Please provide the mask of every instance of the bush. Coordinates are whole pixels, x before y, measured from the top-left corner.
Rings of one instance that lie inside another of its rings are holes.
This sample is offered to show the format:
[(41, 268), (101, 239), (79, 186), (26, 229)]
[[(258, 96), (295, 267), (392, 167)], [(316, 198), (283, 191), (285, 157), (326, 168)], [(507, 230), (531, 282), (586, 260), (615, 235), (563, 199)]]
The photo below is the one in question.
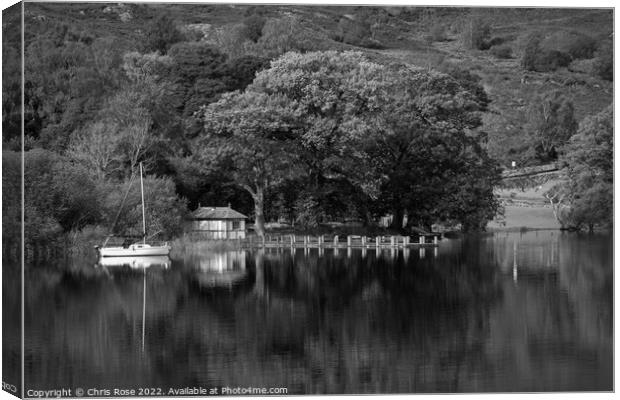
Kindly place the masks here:
[(558, 30), (546, 36), (542, 42), (541, 47), (546, 50), (556, 50), (570, 55), (574, 59), (589, 59), (593, 57), (597, 47), (596, 41), (591, 37), (576, 31)]
[(243, 20), (244, 29), (243, 31), (245, 36), (250, 40), (255, 43), (259, 40), (262, 35), (262, 30), (266, 22), (265, 18), (259, 15), (254, 14), (247, 17)]
[(594, 74), (604, 80), (613, 81), (613, 48), (610, 42), (604, 42), (597, 51), (593, 66), (593, 70)]
[(541, 50), (541, 46), (542, 36), (538, 33), (534, 33), (529, 36), (527, 42), (521, 62), (523, 68), (527, 70), (535, 70), (536, 66), (537, 58)]
[(569, 65), (571, 61), (571, 57), (567, 54), (556, 50), (549, 50), (551, 51), (542, 52), (537, 59), (536, 67), (536, 71), (543, 72), (553, 71), (561, 67), (565, 67)]
[(435, 42), (439, 42), (446, 41), (447, 39), (446, 33), (446, 29), (445, 25), (441, 24), (435, 24), (430, 30), (429, 35), (428, 37), (430, 41)]
[(503, 59), (508, 59), (512, 58), (512, 49), (510, 46), (504, 45), (498, 45), (491, 47), (490, 51), (492, 55), (493, 55), (498, 58)]
[(465, 28), (461, 34), (461, 38), (462, 42), (466, 48), (483, 50), (487, 48), (486, 43), (491, 31), (490, 26), (487, 22), (479, 18), (476, 18), (471, 20), (469, 24), (466, 24)]
[(495, 37), (489, 40), (484, 40), (480, 43), (479, 48), (481, 50), (487, 50), (494, 46), (497, 46), (502, 44), (507, 41), (506, 40), (505, 38), (499, 37)]
[(576, 38), (568, 47), (567, 51), (570, 56), (574, 59), (589, 59), (593, 57), (597, 49), (597, 45), (596, 41), (592, 38), (588, 36), (583, 35)]
[(370, 38), (364, 38), (359, 42), (359, 46), (371, 49), (381, 49), (385, 48), (382, 43), (374, 39)]
[(143, 45), (143, 52), (151, 52), (158, 51), (162, 54), (166, 54), (168, 50), (173, 44), (185, 40), (185, 38), (181, 31), (177, 29), (172, 19), (165, 15), (161, 15), (150, 24), (148, 26), (145, 32), (145, 39)]
[(527, 70), (541, 72), (546, 72), (553, 71), (560, 67), (564, 67), (569, 65), (571, 61), (571, 57), (569, 54), (556, 50), (544, 50), (541, 46), (542, 36), (538, 33), (534, 33), (528, 40), (522, 60), (522, 67)]
[(338, 26), (338, 37), (342, 38), (342, 41), (348, 44), (365, 47), (362, 43), (368, 43), (368, 40), (371, 36), (370, 24), (364, 21), (359, 21), (344, 17), (340, 19)]

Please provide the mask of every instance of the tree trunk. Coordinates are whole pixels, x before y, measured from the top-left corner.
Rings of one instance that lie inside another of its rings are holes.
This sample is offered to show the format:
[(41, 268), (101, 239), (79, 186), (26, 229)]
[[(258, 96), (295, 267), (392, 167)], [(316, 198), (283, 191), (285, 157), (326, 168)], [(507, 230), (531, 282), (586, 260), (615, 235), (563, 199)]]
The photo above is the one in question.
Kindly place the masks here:
[(264, 237), (265, 233), (265, 229), (264, 224), (265, 224), (264, 215), (264, 193), (262, 188), (257, 188), (257, 190), (253, 197), (255, 209), (255, 230), (256, 234), (260, 237)]

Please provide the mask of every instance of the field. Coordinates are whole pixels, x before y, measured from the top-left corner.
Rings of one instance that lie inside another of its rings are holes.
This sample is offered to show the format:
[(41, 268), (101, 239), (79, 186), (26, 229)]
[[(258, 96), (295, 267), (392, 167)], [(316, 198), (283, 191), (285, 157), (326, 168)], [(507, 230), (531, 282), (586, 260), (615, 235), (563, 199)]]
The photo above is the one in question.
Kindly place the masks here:
[(487, 226), (488, 231), (503, 230), (519, 230), (523, 228), (532, 229), (560, 229), (560, 226), (556, 220), (550, 207), (529, 207), (505, 206), (504, 225), (498, 221), (491, 221)]

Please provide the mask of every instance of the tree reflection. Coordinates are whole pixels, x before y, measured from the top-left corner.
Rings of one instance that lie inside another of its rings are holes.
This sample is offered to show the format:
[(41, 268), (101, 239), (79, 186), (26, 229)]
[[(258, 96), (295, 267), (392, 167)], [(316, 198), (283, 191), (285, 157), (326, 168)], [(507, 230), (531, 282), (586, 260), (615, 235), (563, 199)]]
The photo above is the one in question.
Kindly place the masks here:
[[(609, 381), (600, 372), (608, 365), (602, 354), (611, 348), (611, 311), (608, 260), (583, 251), (573, 243), (559, 242), (559, 267), (551, 269), (524, 266), (517, 285), (501, 263), (514, 243), (494, 237), (476, 237), (452, 242), (440, 248), (437, 257), (370, 252), (335, 253), (331, 251), (258, 252), (207, 260), (198, 254), (175, 261), (169, 270), (119, 271), (89, 275), (48, 268), (31, 269), (27, 289), (27, 366), (36, 387), (67, 382), (105, 386), (229, 386), (288, 387), (290, 393), (352, 393), (443, 392), (599, 388)], [(599, 265), (593, 269), (581, 262), (586, 259)], [(521, 259), (539, 259), (536, 253)], [(144, 352), (140, 343), (144, 325)], [(592, 378), (592, 371), (603, 377)]]

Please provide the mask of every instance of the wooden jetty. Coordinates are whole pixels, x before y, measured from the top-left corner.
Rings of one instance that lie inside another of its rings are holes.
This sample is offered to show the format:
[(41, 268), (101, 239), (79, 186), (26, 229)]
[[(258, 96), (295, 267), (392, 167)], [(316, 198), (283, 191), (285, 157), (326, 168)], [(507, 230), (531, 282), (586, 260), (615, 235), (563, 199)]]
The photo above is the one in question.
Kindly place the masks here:
[(442, 237), (440, 233), (430, 234), (411, 236), (378, 236), (374, 237), (355, 235), (322, 235), (318, 236), (287, 234), (288, 235), (266, 235), (262, 238), (257, 236), (251, 236), (241, 241), (241, 246), (245, 248), (401, 248), (427, 246), (437, 246)]

